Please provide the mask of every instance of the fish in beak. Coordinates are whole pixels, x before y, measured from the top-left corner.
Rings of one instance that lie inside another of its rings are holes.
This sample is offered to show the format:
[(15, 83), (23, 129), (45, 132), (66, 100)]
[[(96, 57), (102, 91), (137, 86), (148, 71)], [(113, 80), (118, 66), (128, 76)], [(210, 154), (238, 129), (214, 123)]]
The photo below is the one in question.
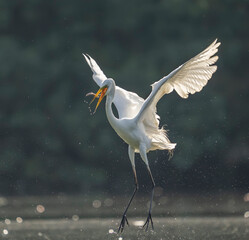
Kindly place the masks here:
[(92, 95), (94, 95), (94, 97), (90, 103), (91, 104), (97, 97), (99, 98), (96, 106), (94, 112), (95, 113), (100, 103), (104, 97), (108, 89), (105, 85), (104, 87), (100, 88), (96, 94), (91, 93), (87, 94), (87, 96)]

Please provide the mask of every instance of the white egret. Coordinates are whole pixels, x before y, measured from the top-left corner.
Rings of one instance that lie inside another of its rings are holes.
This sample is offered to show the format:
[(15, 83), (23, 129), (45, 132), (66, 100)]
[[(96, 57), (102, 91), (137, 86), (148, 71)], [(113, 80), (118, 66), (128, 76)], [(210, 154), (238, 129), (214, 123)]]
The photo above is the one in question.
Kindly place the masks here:
[[(214, 56), (217, 51), (220, 44), (216, 39), (212, 44), (203, 51), (180, 66), (169, 74), (158, 81), (152, 84), (152, 90), (150, 94), (145, 100), (135, 93), (127, 91), (117, 86), (112, 78), (107, 78), (93, 58), (86, 54), (82, 54), (93, 72), (93, 78), (100, 88), (96, 94), (90, 93), (94, 97), (91, 103), (97, 96), (99, 99), (95, 111), (99, 105), (102, 99), (106, 96), (106, 113), (109, 123), (120, 137), (129, 145), (128, 149), (128, 153), (131, 163), (135, 180), (135, 189), (127, 206), (123, 214), (121, 222), (119, 226), (118, 232), (123, 231), (125, 224), (129, 225), (126, 215), (129, 207), (138, 189), (138, 184), (135, 166), (135, 153), (139, 153), (147, 168), (152, 184), (152, 190), (148, 215), (144, 225), (147, 231), (150, 222), (153, 230), (153, 223), (151, 214), (155, 183), (148, 163), (147, 152), (155, 150), (168, 150), (170, 153), (175, 147), (177, 143), (171, 143), (167, 136), (166, 129), (158, 127), (160, 118), (157, 114), (156, 106), (158, 101), (165, 95), (175, 90), (182, 98), (187, 98), (189, 93), (193, 94), (197, 92), (201, 91), (218, 67), (213, 65), (218, 60), (218, 56)], [(112, 102), (115, 106), (118, 113), (118, 118), (113, 114), (112, 107)]]

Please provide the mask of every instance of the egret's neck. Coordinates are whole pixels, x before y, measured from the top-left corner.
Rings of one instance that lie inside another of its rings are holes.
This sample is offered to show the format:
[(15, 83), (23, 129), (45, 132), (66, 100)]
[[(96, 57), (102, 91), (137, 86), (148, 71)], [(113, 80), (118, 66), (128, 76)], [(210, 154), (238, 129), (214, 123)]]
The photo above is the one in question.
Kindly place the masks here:
[(106, 103), (106, 113), (108, 120), (112, 127), (116, 130), (117, 126), (118, 120), (113, 113), (112, 108), (112, 104), (115, 92), (115, 88), (112, 88), (108, 95), (107, 94)]

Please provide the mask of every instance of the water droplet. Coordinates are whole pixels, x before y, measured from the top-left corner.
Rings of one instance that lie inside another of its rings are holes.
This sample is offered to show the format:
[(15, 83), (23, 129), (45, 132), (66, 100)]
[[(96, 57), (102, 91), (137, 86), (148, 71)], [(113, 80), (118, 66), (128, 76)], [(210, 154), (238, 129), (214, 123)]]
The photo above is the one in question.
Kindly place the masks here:
[(73, 221), (78, 221), (79, 220), (79, 216), (77, 215), (73, 215), (72, 218)]
[(11, 220), (6, 218), (5, 220), (5, 224), (9, 225), (10, 223), (11, 225)]
[(98, 208), (101, 207), (101, 201), (99, 200), (94, 200), (92, 204), (94, 208)]
[(37, 205), (36, 207), (36, 211), (39, 213), (41, 213), (45, 212), (45, 207), (42, 205)]
[(246, 211), (244, 214), (244, 218), (249, 218), (249, 211)]
[(17, 223), (22, 223), (23, 221), (24, 220), (20, 217), (17, 217), (16, 220)]
[(113, 229), (109, 229), (109, 233), (112, 234), (114, 233), (114, 230)]
[(140, 220), (136, 221), (134, 221), (133, 224), (135, 226), (143, 226), (145, 222), (142, 220), (138, 221)]
[[(93, 116), (93, 113), (89, 104), (88, 108), (91, 116), (92, 114)], [(90, 103), (85, 100), (84, 101), (84, 102), (84, 103), (88, 104)]]
[(249, 202), (249, 193), (246, 193), (244, 196), (244, 200), (245, 202)]

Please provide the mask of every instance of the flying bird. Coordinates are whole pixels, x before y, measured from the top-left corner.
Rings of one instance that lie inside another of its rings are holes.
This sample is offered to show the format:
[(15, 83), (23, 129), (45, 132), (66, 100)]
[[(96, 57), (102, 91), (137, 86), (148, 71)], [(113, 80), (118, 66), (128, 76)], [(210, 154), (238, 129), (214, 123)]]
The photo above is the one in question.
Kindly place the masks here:
[[(219, 56), (214, 56), (217, 52), (220, 44), (216, 39), (212, 44), (200, 53), (186, 62), (158, 81), (152, 84), (152, 91), (146, 99), (142, 98), (135, 93), (126, 90), (117, 86), (112, 78), (107, 78), (94, 59), (87, 54), (83, 54), (93, 73), (93, 79), (100, 88), (96, 94), (90, 93), (87, 95), (94, 95), (92, 102), (98, 97), (98, 101), (94, 113), (102, 100), (106, 95), (106, 102), (105, 106), (107, 118), (110, 124), (115, 131), (128, 145), (128, 153), (131, 163), (134, 175), (135, 183), (135, 188), (133, 193), (123, 214), (119, 227), (118, 232), (123, 231), (125, 224), (129, 225), (127, 218), (127, 211), (138, 189), (138, 183), (135, 165), (135, 153), (139, 153), (147, 168), (152, 184), (152, 189), (149, 208), (148, 215), (143, 227), (147, 230), (150, 223), (153, 230), (152, 214), (151, 216), (155, 184), (149, 165), (147, 154), (149, 151), (160, 150), (167, 150), (171, 154), (177, 143), (171, 143), (167, 135), (167, 131), (163, 127), (159, 127), (159, 123), (160, 118), (157, 114), (157, 110), (156, 106), (159, 100), (166, 94), (168, 94), (175, 90), (181, 98), (187, 98), (189, 94), (193, 94), (201, 91), (218, 67), (215, 64)], [(113, 114), (112, 107), (114, 103), (118, 113), (118, 118)]]

